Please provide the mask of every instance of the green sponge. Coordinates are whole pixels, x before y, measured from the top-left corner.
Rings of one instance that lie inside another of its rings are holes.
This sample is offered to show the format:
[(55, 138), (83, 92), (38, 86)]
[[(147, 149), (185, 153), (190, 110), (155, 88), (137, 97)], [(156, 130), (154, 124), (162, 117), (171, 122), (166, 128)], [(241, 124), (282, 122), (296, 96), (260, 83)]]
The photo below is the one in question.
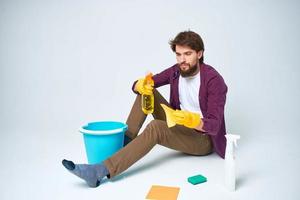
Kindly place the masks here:
[(199, 174), (200, 175), (196, 175), (188, 178), (188, 182), (189, 182), (194, 185), (202, 183), (207, 181), (207, 178)]

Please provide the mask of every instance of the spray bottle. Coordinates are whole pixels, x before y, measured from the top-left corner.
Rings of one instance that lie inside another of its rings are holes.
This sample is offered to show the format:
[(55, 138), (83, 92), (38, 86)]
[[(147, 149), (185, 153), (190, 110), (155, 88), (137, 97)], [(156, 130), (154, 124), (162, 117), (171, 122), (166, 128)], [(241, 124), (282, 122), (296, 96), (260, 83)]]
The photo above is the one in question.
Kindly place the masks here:
[[(150, 114), (153, 113), (154, 109), (154, 98), (153, 91), (151, 91), (151, 92), (143, 94), (141, 96), (142, 111), (146, 114)], [(152, 73), (148, 73), (145, 78), (145, 85), (152, 86), (152, 87), (154, 86), (154, 82), (152, 78)]]
[(235, 163), (235, 149), (237, 146), (237, 140), (241, 138), (240, 137), (239, 135), (227, 134), (225, 136), (227, 140), (226, 150), (225, 155), (225, 184), (228, 190), (231, 191), (235, 191), (236, 178)]

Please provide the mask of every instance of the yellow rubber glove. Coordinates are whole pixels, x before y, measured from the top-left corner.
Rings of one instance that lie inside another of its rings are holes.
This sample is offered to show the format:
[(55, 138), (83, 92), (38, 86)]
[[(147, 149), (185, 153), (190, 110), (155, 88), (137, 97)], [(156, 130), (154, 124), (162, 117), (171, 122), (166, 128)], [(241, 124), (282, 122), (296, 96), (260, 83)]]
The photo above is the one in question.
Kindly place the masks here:
[(183, 125), (189, 128), (195, 128), (202, 123), (202, 121), (200, 115), (197, 113), (190, 112), (188, 111), (178, 110), (174, 110), (163, 104), (161, 104), (166, 114), (168, 128), (169, 127), (175, 126), (175, 124)]
[(160, 104), (164, 110), (166, 115), (166, 119), (168, 127), (172, 127), (176, 125), (175, 119), (173, 117), (173, 112), (176, 111), (163, 104)]
[[(147, 81), (147, 77), (145, 78), (138, 79), (138, 80), (135, 87), (136, 87), (137, 92), (139, 92), (141, 94), (150, 94), (148, 95), (152, 94), (153, 89), (154, 85), (154, 81), (152, 79), (150, 80), (148, 79)], [(146, 76), (151, 76), (152, 78), (152, 74), (150, 74)]]
[(177, 111), (173, 112), (173, 116), (177, 124), (183, 125), (189, 128), (195, 128), (202, 123), (202, 121), (199, 114), (187, 111), (179, 110), (175, 110)]

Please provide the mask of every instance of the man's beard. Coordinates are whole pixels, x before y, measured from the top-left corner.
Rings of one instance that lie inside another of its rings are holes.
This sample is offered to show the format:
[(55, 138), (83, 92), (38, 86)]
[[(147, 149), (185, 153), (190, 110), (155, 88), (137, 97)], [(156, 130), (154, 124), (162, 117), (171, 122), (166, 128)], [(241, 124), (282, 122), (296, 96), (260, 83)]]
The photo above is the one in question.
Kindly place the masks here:
[(181, 76), (184, 77), (188, 77), (194, 75), (198, 68), (198, 66), (196, 63), (195, 65), (191, 67), (190, 64), (185, 63), (181, 63), (180, 65), (184, 64), (187, 65), (185, 64), (189, 65), (189, 69), (185, 71), (183, 71), (179, 66)]

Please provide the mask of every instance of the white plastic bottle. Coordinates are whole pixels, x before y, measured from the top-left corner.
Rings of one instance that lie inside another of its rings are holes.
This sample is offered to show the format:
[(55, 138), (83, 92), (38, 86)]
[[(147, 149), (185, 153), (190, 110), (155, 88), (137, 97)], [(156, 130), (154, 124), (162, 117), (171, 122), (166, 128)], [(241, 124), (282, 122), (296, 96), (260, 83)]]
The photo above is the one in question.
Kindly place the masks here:
[(235, 191), (236, 179), (235, 159), (235, 147), (237, 147), (237, 140), (241, 138), (240, 137), (239, 135), (227, 134), (225, 135), (227, 142), (225, 156), (225, 182), (226, 188), (230, 191)]

